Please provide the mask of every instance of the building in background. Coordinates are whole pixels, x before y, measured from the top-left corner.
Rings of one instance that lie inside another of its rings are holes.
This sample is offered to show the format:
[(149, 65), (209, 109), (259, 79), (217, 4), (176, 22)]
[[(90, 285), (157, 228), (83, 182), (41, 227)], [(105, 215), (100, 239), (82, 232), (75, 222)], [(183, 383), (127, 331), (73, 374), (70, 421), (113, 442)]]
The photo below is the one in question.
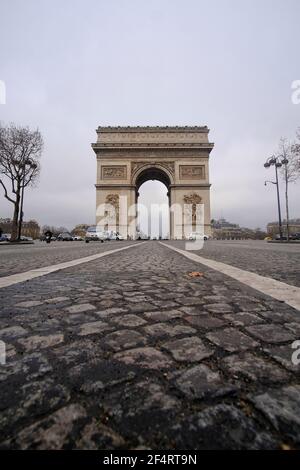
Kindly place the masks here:
[[(40, 236), (40, 227), (37, 221), (33, 220), (29, 220), (31, 221), (23, 221), (22, 226), (22, 230), (21, 234), (22, 236), (31, 237), (34, 239), (38, 239)], [(4, 234), (10, 234), (12, 229), (12, 220), (8, 218), (4, 219), (3, 217), (1, 220), (0, 218), (0, 231)]]
[[(295, 218), (297, 219), (290, 219), (289, 222), (289, 234), (291, 235), (300, 232), (300, 218)], [(273, 237), (279, 234), (279, 225), (277, 221), (273, 222), (269, 222), (267, 225), (267, 231), (268, 235)], [(286, 222), (285, 218), (282, 222), (282, 227), (283, 235), (285, 236), (287, 235)]]
[(224, 218), (219, 219), (211, 221), (212, 231), (212, 236), (214, 239), (227, 240), (255, 239), (264, 239), (267, 235), (265, 231), (261, 230), (260, 228), (252, 229), (244, 227), (241, 227), (237, 224), (229, 222)]

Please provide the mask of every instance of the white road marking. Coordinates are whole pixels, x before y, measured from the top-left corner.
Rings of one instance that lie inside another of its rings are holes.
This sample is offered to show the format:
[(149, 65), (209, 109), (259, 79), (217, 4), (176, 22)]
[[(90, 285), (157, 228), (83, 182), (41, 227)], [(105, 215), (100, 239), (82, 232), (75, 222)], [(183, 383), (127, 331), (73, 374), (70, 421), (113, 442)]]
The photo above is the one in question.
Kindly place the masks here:
[(35, 269), (25, 272), (3, 277), (0, 277), (0, 288), (8, 287), (9, 286), (26, 281), (58, 271), (64, 269), (84, 263), (90, 262), (117, 252), (142, 245), (145, 241), (140, 243), (131, 245), (112, 250), (107, 251), (86, 257), (80, 258), (62, 263), (57, 264)]
[(252, 272), (246, 271), (224, 263), (205, 258), (195, 254), (172, 246), (165, 243), (159, 242), (162, 244), (191, 260), (209, 267), (233, 278), (244, 284), (257, 290), (278, 300), (282, 301), (300, 311), (300, 288), (275, 280), (271, 278), (262, 276)]

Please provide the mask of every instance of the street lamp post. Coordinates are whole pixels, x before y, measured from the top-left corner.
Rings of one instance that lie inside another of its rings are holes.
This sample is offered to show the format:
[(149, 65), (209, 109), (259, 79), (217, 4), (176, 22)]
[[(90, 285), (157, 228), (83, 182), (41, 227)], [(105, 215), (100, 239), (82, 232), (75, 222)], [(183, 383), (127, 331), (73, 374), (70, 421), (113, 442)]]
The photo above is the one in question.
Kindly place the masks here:
[(281, 214), (280, 199), (279, 189), (278, 174), (278, 168), (282, 167), (282, 162), (280, 162), (278, 157), (273, 156), (268, 159), (264, 165), (265, 168), (270, 168), (273, 164), (275, 167), (275, 172), (276, 180), (275, 182), (271, 181), (265, 181), (265, 185), (267, 185), (267, 182), (269, 182), (276, 185), (277, 191), (277, 197), (278, 211), (279, 231), (280, 239), (284, 238), (283, 237), (282, 224)]

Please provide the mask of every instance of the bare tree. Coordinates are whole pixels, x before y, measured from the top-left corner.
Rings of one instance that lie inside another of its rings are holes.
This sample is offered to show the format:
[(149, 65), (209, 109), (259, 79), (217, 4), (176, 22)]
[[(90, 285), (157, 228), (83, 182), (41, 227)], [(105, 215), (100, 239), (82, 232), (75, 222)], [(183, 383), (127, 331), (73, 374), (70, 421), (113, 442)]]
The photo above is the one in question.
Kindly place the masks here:
[(293, 172), (295, 177), (294, 181), (296, 181), (300, 176), (300, 126), (296, 132), (296, 139), (293, 143), (291, 147), (293, 166)]
[[(288, 191), (289, 187), (289, 183), (295, 183), (300, 176), (300, 143), (295, 142), (291, 143), (285, 138), (281, 138), (279, 144), (277, 155), (280, 159), (282, 164), (281, 171), (281, 176), (285, 183), (285, 191), (286, 213), (286, 225), (287, 239), (289, 239), (289, 196)], [(298, 136), (300, 139), (300, 131), (298, 131)]]
[(14, 205), (11, 241), (16, 240), (18, 236), (18, 223), (20, 212), (20, 207), (24, 192), (24, 188), (34, 184), (38, 177), (40, 170), (40, 165), (39, 161), (43, 147), (43, 140), (39, 130), (31, 130), (27, 127), (23, 127), (12, 124), (5, 126), (0, 123), (0, 183), (4, 191), (5, 198)]

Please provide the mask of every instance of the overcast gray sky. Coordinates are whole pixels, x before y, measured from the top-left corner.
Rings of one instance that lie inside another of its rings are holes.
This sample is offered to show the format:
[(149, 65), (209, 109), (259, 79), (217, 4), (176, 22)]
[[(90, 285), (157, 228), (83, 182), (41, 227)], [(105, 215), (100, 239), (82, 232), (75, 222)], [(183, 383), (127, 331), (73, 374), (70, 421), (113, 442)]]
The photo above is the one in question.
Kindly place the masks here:
[[(0, 79), (6, 83), (6, 105), (0, 105), (0, 119), (5, 123), (14, 122), (40, 128), (45, 140), (45, 149), (42, 160), (42, 171), (38, 188), (26, 192), (25, 219), (35, 218), (42, 224), (64, 225), (71, 228), (78, 223), (94, 223), (96, 162), (89, 144), (96, 140), (95, 128), (99, 125), (207, 125), (211, 129), (210, 138), (216, 144), (210, 159), (212, 218), (224, 217), (243, 226), (264, 226), (268, 221), (276, 219), (275, 186), (264, 187), (264, 179), (273, 179), (273, 169), (266, 171), (262, 164), (276, 149), (281, 135), (292, 139), (300, 122), (300, 106), (291, 102), (291, 83), (300, 78), (299, 29), (300, 0), (94, 0), (0, 0), (1, 27), (0, 32)], [(300, 184), (291, 186), (291, 217), (299, 217)], [(12, 216), (12, 208), (0, 195), (0, 217)], [(149, 182), (141, 192), (144, 201), (149, 201), (151, 188)], [(164, 189), (157, 189), (157, 199), (163, 199)]]

